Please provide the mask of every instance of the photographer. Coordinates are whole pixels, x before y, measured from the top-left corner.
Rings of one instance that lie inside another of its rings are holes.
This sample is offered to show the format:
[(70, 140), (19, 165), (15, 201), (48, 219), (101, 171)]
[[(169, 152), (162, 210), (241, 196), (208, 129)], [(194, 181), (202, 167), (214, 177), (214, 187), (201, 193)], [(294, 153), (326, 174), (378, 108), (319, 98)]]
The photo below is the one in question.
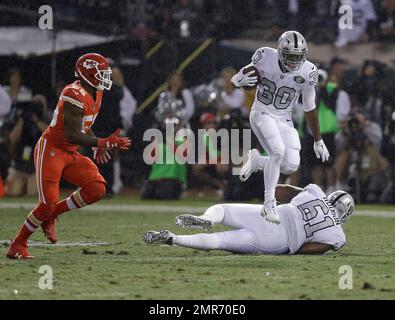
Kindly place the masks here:
[(342, 177), (346, 167), (348, 164), (348, 173), (347, 178), (353, 191), (362, 202), (372, 203), (378, 202), (383, 191), (389, 182), (388, 165), (387, 161), (380, 153), (380, 148), (382, 137), (382, 131), (378, 124), (371, 121), (365, 117), (362, 113), (354, 112), (350, 117), (339, 140), (341, 149), (335, 163), (338, 179)]
[[(151, 153), (154, 159), (154, 162), (151, 166), (150, 173), (141, 190), (141, 199), (154, 199), (167, 200), (171, 199), (175, 200), (180, 198), (187, 184), (187, 177), (188, 173), (187, 164), (182, 161), (180, 161), (179, 156), (176, 152), (177, 147), (186, 141), (176, 133), (182, 130), (182, 123), (180, 119), (176, 117), (167, 117), (161, 125), (165, 135), (169, 134), (169, 136), (164, 139), (166, 141), (157, 141), (153, 140), (154, 146)], [(166, 127), (168, 125), (173, 126), (175, 135), (173, 138), (170, 132), (167, 132)]]
[[(3, 132), (0, 132), (0, 197), (4, 196), (3, 179), (7, 174), (6, 170), (8, 167), (9, 158), (6, 144), (5, 142), (6, 138), (3, 134)], [(11, 109), (12, 102), (9, 96), (3, 87), (0, 84), (0, 127), (2, 127), (4, 120), (8, 115)]]
[[(222, 196), (226, 178), (228, 177), (230, 168), (228, 164), (221, 163), (221, 154), (218, 145), (216, 146), (211, 136), (206, 132), (203, 136), (203, 143), (206, 151), (198, 155), (198, 162), (192, 165), (191, 168), (192, 175), (199, 185), (215, 189), (217, 194)], [(219, 126), (218, 120), (216, 115), (207, 111), (200, 116), (200, 129), (210, 130), (218, 130)]]
[(160, 123), (162, 123), (166, 117), (177, 116), (180, 120), (182, 125), (188, 125), (191, 118), (194, 114), (195, 110), (195, 105), (192, 93), (189, 89), (185, 88), (184, 79), (181, 73), (177, 72), (172, 72), (168, 77), (167, 81), (169, 86), (168, 90), (162, 92), (159, 98), (156, 113), (156, 120)]
[(31, 101), (16, 103), (12, 109), (9, 116), (5, 122), (2, 129), (5, 134), (8, 147), (11, 157), (11, 167), (9, 168), (6, 183), (6, 194), (9, 196), (21, 196), (26, 194), (32, 196), (36, 194), (36, 186), (34, 164), (34, 147), (41, 134), (48, 127), (48, 111), (45, 97), (37, 95)]
[(245, 106), (245, 93), (244, 89), (240, 88), (236, 88), (231, 81), (232, 76), (237, 72), (234, 68), (230, 67), (226, 67), (221, 71), (220, 76), (221, 89), (220, 98), (217, 104), (218, 111), (221, 115), (225, 115), (235, 111), (239, 112), (239, 115), (244, 117), (248, 119), (249, 111)]
[(385, 203), (395, 203), (395, 109), (392, 112), (388, 117), (386, 122), (384, 126), (384, 131), (381, 149), (383, 156), (389, 161), (390, 165), (390, 170), (391, 182), (387, 186), (384, 191), (381, 197), (380, 202)]

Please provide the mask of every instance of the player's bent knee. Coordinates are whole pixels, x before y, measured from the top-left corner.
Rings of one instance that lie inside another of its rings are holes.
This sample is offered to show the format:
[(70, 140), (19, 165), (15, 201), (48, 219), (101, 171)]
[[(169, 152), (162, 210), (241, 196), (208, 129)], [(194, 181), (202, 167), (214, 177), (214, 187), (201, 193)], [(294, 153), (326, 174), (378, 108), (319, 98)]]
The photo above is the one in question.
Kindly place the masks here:
[(283, 165), (282, 165), (280, 169), (282, 174), (289, 175), (297, 171), (299, 166), (299, 163), (287, 163)]
[(82, 187), (80, 193), (82, 198), (86, 204), (91, 204), (96, 202), (100, 200), (105, 196), (106, 192), (106, 188), (105, 183), (97, 181), (94, 181)]
[(284, 158), (282, 164), (281, 162), (280, 170), (282, 174), (289, 175), (297, 171), (299, 167), (300, 163), (300, 154), (299, 156), (300, 149), (292, 149), (292, 148), (287, 150), (287, 153)]
[(273, 146), (271, 152), (269, 152), (269, 156), (272, 156), (277, 157), (282, 159), (284, 157), (285, 153), (285, 148), (284, 144), (277, 143), (274, 147)]

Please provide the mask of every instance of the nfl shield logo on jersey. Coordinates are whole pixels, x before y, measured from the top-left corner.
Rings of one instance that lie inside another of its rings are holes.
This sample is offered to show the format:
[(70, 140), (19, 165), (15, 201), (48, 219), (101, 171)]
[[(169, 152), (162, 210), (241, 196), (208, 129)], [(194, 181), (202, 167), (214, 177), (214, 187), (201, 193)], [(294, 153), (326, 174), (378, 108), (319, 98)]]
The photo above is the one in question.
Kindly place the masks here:
[(305, 81), (305, 80), (302, 76), (298, 75), (299, 76), (294, 76), (293, 80), (297, 83), (300, 84), (304, 83)]

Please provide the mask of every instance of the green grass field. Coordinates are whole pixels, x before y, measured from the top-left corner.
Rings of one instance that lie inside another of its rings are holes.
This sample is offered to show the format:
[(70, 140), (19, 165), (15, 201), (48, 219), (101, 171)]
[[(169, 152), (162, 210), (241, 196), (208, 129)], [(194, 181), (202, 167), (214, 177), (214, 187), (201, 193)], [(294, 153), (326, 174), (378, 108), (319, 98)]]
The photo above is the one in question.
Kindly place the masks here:
[[(238, 255), (216, 251), (206, 252), (184, 248), (145, 244), (141, 239), (144, 232), (151, 229), (168, 229), (177, 233), (193, 233), (198, 231), (179, 229), (174, 225), (174, 219), (183, 209), (178, 206), (196, 207), (196, 212), (214, 203), (215, 199), (188, 199), (166, 202), (147, 202), (121, 197), (100, 202), (101, 206), (62, 215), (57, 229), (60, 242), (71, 246), (40, 245), (32, 247), (30, 251), (37, 258), (33, 261), (18, 261), (5, 259), (6, 245), (2, 246), (0, 252), (0, 299), (395, 299), (395, 287), (394, 257), (395, 249), (395, 217), (354, 216), (344, 227), (348, 243), (341, 251), (320, 256), (308, 256)], [(7, 200), (0, 201), (0, 240), (8, 240), (13, 237), (29, 211), (28, 207), (35, 199)], [(338, 270), (341, 265), (351, 265), (353, 272), (353, 290), (340, 290), (338, 286), (339, 276)], [(40, 290), (37, 283), (42, 275), (38, 272), (41, 265), (52, 266), (54, 279), (53, 290)], [(395, 211), (395, 207), (359, 206), (358, 210), (381, 211)], [(120, 207), (113, 210), (102, 205), (136, 205), (136, 210), (125, 210)], [(79, 245), (75, 242), (105, 242), (109, 245), (95, 246)], [(32, 240), (45, 244), (41, 231), (32, 236)], [(5, 202), (14, 207), (5, 209)]]

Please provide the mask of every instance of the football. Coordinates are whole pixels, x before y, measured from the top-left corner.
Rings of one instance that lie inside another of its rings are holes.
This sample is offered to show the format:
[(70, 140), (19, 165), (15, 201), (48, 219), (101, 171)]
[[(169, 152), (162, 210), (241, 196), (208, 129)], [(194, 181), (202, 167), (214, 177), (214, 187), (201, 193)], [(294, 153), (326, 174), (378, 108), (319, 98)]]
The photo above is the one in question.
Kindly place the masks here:
[(260, 80), (260, 75), (258, 69), (254, 66), (249, 66), (243, 69), (243, 74), (245, 74), (251, 71), (255, 71), (254, 72), (251, 76), (257, 76), (257, 80), (258, 79), (255, 85), (253, 86), (243, 86), (243, 89), (248, 90), (254, 90), (258, 84)]

